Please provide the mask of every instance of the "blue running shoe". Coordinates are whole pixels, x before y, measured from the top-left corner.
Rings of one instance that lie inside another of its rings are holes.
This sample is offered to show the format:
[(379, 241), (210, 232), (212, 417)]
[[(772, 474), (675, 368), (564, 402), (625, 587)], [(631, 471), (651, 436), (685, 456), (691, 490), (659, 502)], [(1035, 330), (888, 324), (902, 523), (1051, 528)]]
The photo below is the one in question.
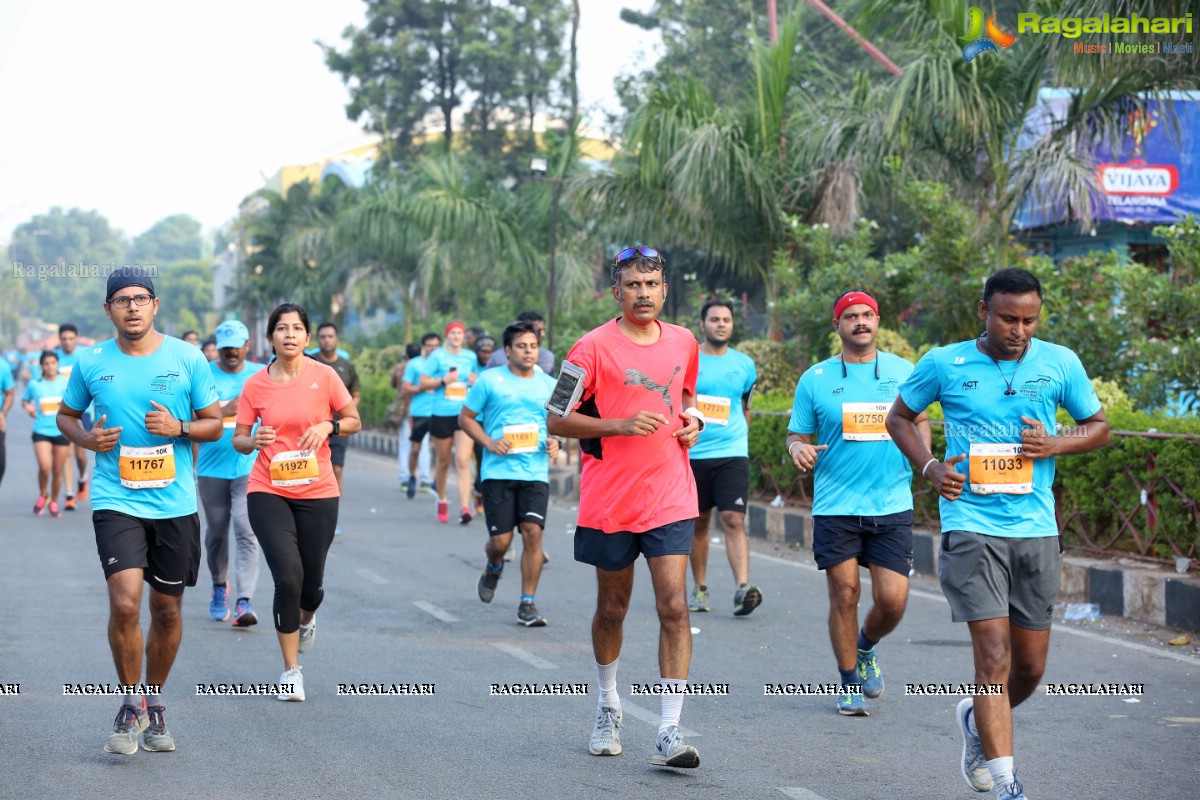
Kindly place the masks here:
[(960, 734), (963, 740), (963, 747), (961, 761), (961, 772), (968, 785), (976, 792), (989, 792), (993, 787), (993, 780), (987, 766), (987, 762), (979, 737), (971, 732), (969, 722), (973, 714), (973, 699), (969, 697), (960, 701), (956, 708), (956, 718)]
[(228, 592), (229, 587), (227, 582), (221, 586), (215, 586), (212, 591), (212, 595), (210, 603), (210, 615), (214, 621), (225, 621), (230, 617), (230, 613), (227, 603)]
[(1023, 792), (1023, 785), (1014, 775), (1013, 782), (1003, 787), (996, 787), (996, 800), (1027, 800)]
[(839, 714), (846, 716), (870, 716), (860, 686), (850, 685), (843, 685), (838, 697), (837, 708)]
[(417, 480), (416, 476), (410, 476), (406, 484), (406, 497), (411, 500), (415, 497), (417, 490)]
[(863, 694), (868, 698), (878, 698), (883, 694), (885, 686), (875, 647), (867, 651), (858, 650), (856, 668), (858, 675), (862, 682)]
[(234, 627), (249, 627), (254, 625), (258, 622), (256, 614), (252, 608), (250, 600), (242, 598), (238, 600), (235, 608), (233, 624)]

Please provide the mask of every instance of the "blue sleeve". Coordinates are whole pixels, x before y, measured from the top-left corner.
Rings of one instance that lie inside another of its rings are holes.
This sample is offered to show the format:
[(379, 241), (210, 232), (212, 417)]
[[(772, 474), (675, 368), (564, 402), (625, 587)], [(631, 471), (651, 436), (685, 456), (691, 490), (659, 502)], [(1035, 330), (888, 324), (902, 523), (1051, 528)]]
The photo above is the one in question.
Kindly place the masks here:
[(90, 406), (93, 396), (88, 389), (84, 376), (85, 366), (81, 363), (73, 368), (69, 379), (67, 389), (63, 397), (62, 403), (73, 410), (83, 412)]
[(190, 390), (193, 410), (201, 410), (218, 401), (219, 397), (215, 381), (212, 374), (212, 369), (202, 353), (198, 353), (199, 358), (191, 358), (191, 365), (192, 377)]
[(407, 366), (402, 376), (402, 381), (415, 385), (419, 385), (420, 374), (415, 365), (410, 362)]
[(426, 360), (422, 374), (426, 376), (435, 377), (440, 377), (439, 371), (441, 364), (440, 356), (441, 350), (432, 352)]
[(7, 364), (0, 362), (0, 392), (6, 392), (14, 388), (14, 382), (11, 370)]
[(742, 393), (743, 402), (745, 402), (754, 388), (758, 380), (756, 365), (752, 358), (747, 357), (747, 380)]
[(817, 430), (814, 405), (811, 394), (814, 378), (811, 372), (806, 371), (798, 383), (795, 392), (792, 413), (788, 428), (788, 432), (803, 434), (815, 434)]
[(1101, 410), (1101, 405), (1094, 388), (1078, 356), (1073, 351), (1067, 351), (1064, 367), (1064, 383), (1061, 404), (1075, 421), (1089, 418)]
[(479, 378), (469, 389), (465, 401), (465, 407), (469, 409), (477, 415), (482, 414), (483, 410), (486, 406), (490, 395), (489, 385), (490, 381)]
[(941, 390), (940, 372), (936, 361), (941, 348), (935, 348), (923, 356), (899, 390), (899, 397), (909, 409), (918, 414), (940, 398)]
[(36, 398), (34, 394), (34, 385), (32, 380), (26, 386), (22, 400), (22, 402), (34, 401)]

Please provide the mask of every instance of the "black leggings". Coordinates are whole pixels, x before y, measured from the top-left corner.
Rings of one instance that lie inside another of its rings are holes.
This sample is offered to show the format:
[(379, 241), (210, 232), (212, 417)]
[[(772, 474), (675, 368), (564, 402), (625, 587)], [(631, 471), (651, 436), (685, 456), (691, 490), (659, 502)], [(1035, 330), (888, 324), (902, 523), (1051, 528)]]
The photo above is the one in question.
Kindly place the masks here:
[(283, 634), (298, 631), (301, 609), (315, 613), (323, 599), (323, 580), (326, 557), (333, 540), (338, 516), (339, 498), (299, 500), (264, 492), (254, 492), (247, 495), (249, 520), (265, 556), (275, 584), (273, 613), (275, 629)]
[(6, 468), (6, 432), (0, 432), (0, 482), (2, 482)]

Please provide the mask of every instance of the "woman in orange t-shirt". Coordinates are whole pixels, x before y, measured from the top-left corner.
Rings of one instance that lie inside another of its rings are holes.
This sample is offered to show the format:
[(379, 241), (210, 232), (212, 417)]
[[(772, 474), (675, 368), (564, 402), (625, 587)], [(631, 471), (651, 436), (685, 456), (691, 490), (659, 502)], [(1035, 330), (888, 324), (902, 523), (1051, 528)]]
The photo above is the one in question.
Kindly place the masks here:
[(272, 310), (268, 323), (268, 338), (276, 357), (268, 367), (247, 380), (240, 396), (233, 445), (242, 454), (258, 453), (247, 486), (248, 515), (275, 581), (273, 617), (285, 667), (277, 699), (300, 701), (306, 699), (297, 654), (310, 651), (315, 639), (315, 613), (322, 600), (324, 567), (337, 523), (339, 492), (330, 461), (329, 436), (347, 436), (361, 430), (358, 409), (336, 371), (304, 355), (311, 336), (308, 316), (300, 305), (285, 303)]

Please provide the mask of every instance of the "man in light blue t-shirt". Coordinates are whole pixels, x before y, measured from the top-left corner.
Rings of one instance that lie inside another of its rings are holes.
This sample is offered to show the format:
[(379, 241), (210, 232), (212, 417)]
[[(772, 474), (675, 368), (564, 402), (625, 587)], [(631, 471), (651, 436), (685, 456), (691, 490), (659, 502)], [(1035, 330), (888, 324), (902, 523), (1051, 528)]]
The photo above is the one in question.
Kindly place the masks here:
[(689, 609), (696, 612), (710, 611), (706, 573), (709, 548), (709, 527), (714, 507), (718, 510), (735, 587), (733, 604), (735, 616), (746, 616), (763, 602), (760, 588), (749, 583), (749, 551), (745, 528), (745, 517), (749, 486), (748, 436), (750, 399), (757, 380), (757, 371), (753, 359), (727, 346), (733, 334), (733, 305), (728, 301), (714, 300), (703, 304), (700, 317), (701, 341), (697, 385), (696, 407), (704, 414), (707, 424), (696, 444), (688, 451), (691, 467), (697, 484), (699, 515), (696, 520), (690, 559), (694, 583)]
[[(865, 698), (878, 698), (886, 688), (875, 645), (898, 625), (906, 607), (913, 556), (911, 469), (884, 427), (887, 411), (914, 365), (901, 357), (876, 350), (880, 319), (877, 299), (869, 292), (853, 289), (835, 299), (832, 322), (843, 348), (838, 355), (809, 367), (798, 383), (785, 447), (800, 473), (814, 472), (812, 549), (819, 569), (826, 573), (830, 603), (830, 637), (840, 677), (837, 710), (844, 716), (868, 716)], [(873, 606), (859, 628), (860, 567), (870, 568)], [(921, 414), (913, 429), (926, 444), (930, 441), (929, 421)]]
[[(961, 773), (975, 791), (995, 790), (1000, 800), (1024, 800), (1023, 788), (1014, 771), (1012, 709), (1031, 696), (1044, 672), (1054, 605), (1061, 579), (1062, 557), (1052, 491), (1055, 456), (1092, 451), (1107, 444), (1111, 435), (1105, 414), (1082, 364), (1072, 350), (1034, 338), (1042, 305), (1042, 288), (1037, 278), (1024, 269), (1000, 269), (987, 280), (977, 311), (986, 331), (980, 338), (933, 349), (920, 360), (890, 410), (886, 426), (900, 449), (938, 491), (942, 536), (939, 577), (955, 621), (968, 623), (975, 656), (975, 684), (1002, 687), (1002, 693), (963, 699), (957, 706), (956, 725), (963, 742)], [(942, 461), (913, 433), (911, 421), (934, 401), (942, 403), (947, 447)], [(1056, 413), (1061, 406), (1079, 423), (1076, 428), (1057, 430)]]
[[(408, 426), (407, 447), (401, 446), (401, 458), (407, 469), (400, 474), (409, 500), (414, 499), (418, 486), (418, 469), (420, 484), (433, 492), (433, 484), (430, 477), (431, 449), (429, 435), (436, 390), (432, 388), (421, 389), (419, 384), (429, 355), (441, 346), (441, 338), (435, 333), (427, 331), (422, 338), (419, 354), (409, 359), (401, 379), (401, 388), (409, 399), (407, 421)], [(402, 428), (402, 442), (405, 438)]]
[[(73, 446), (74, 464), (76, 475), (72, 475), (72, 461), (67, 462), (64, 474), (66, 496), (64, 506), (64, 510), (75, 510), (77, 501), (81, 502), (86, 499), (88, 492), (88, 452), (84, 447)], [(69, 380), (71, 374), (81, 355), (78, 349), (78, 329), (73, 323), (63, 323), (58, 328), (59, 346), (56, 350), (59, 361), (59, 374)], [(85, 429), (90, 428), (92, 421), (89, 411), (85, 411), (82, 419)]]
[(7, 417), (14, 400), (15, 382), (11, 369), (6, 361), (0, 361), (0, 482), (2, 482), (6, 469), (6, 451)]
[(489, 537), (485, 550), (487, 561), (477, 587), (481, 601), (491, 602), (504, 567), (504, 556), (511, 544), (514, 527), (522, 534), (522, 594), (517, 613), (518, 622), (530, 628), (547, 625), (535, 606), (535, 593), (543, 564), (542, 539), (549, 499), (548, 474), (549, 459), (556, 457), (560, 443), (547, 435), (545, 406), (554, 390), (555, 380), (536, 367), (538, 358), (538, 335), (532, 322), (515, 322), (504, 328), (503, 343), (508, 365), (481, 372), (467, 396), (459, 417), (459, 428), (485, 448), (481, 466), (483, 505)]
[(219, 358), (209, 363), (216, 386), (223, 419), (223, 432), (220, 440), (199, 445), (197, 468), (199, 494), (205, 513), (206, 529), (204, 545), (213, 585), (210, 601), (210, 615), (215, 622), (229, 620), (228, 600), (230, 588), (228, 580), (229, 534), (232, 525), (235, 539), (235, 575), (236, 601), (232, 625), (236, 627), (250, 627), (258, 622), (251, 603), (259, 577), (259, 544), (249, 521), (246, 494), (248, 479), (255, 460), (254, 455), (243, 455), (233, 449), (232, 441), (239, 399), (244, 385), (251, 376), (263, 369), (263, 365), (246, 361), (249, 345), (249, 331), (239, 320), (227, 320), (217, 327), (215, 338)]
[[(153, 323), (160, 306), (151, 277), (140, 268), (122, 267), (108, 277), (105, 309), (116, 330), (116, 337), (86, 350), (73, 370), (57, 418), (58, 427), (71, 442), (97, 453), (92, 483), (93, 520), (98, 554), (106, 577), (109, 597), (109, 641), (118, 677), (126, 693), (104, 750), (125, 755), (137, 753), (139, 733), (144, 730), (142, 748), (149, 751), (174, 751), (175, 743), (166, 727), (161, 696), (149, 688), (164, 685), (179, 647), (182, 631), (182, 596), (186, 586), (195, 586), (201, 554), (191, 443), (217, 440), (222, 430), (217, 392), (208, 363), (199, 349), (156, 331)], [(142, 685), (143, 637), (140, 621), (143, 581), (150, 584), (150, 626), (145, 641), (145, 681)], [(81, 416), (94, 401), (97, 418), (90, 432), (82, 426)], [(155, 703), (146, 707), (145, 693), (154, 694)]]
[(430, 433), (436, 453), (436, 490), (438, 495), (436, 514), (437, 521), (446, 524), (449, 520), (449, 508), (447, 498), (447, 479), (451, 461), (455, 465), (460, 505), (460, 523), (466, 525), (472, 520), (471, 497), (472, 492), (471, 465), (473, 450), (470, 437), (459, 428), (459, 414), (464, 404), (470, 386), (475, 382), (479, 369), (475, 352), (464, 348), (465, 327), (459, 322), (451, 322), (446, 326), (444, 346), (433, 351), (428, 357), (418, 385), (421, 390), (435, 389), (430, 425)]

